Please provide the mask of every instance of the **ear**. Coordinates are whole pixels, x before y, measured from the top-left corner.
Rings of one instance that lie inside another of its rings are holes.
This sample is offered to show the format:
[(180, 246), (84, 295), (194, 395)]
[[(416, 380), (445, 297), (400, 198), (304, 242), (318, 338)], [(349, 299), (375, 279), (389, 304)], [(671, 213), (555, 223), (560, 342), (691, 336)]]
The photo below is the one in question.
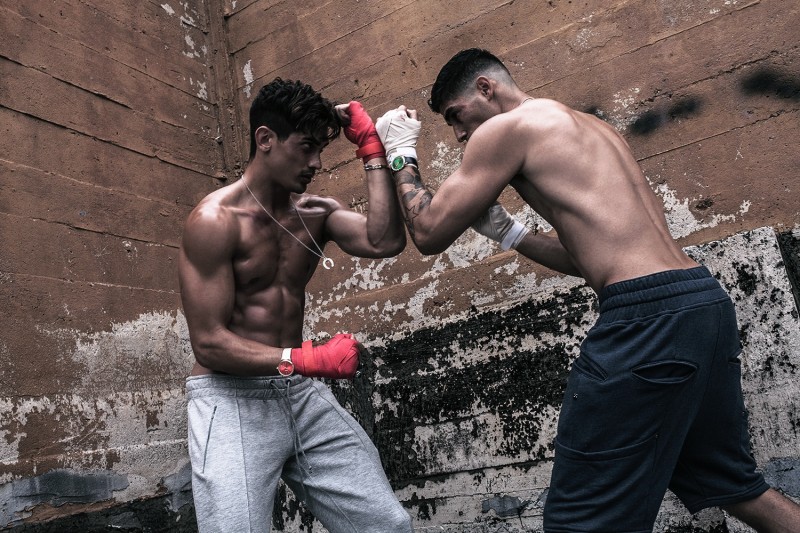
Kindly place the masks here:
[(495, 87), (494, 80), (482, 75), (477, 78), (475, 83), (478, 91), (483, 97), (489, 100), (492, 100), (494, 96), (494, 89)]
[(277, 137), (274, 131), (267, 127), (262, 125), (255, 130), (255, 139), (257, 150), (265, 153), (269, 152)]

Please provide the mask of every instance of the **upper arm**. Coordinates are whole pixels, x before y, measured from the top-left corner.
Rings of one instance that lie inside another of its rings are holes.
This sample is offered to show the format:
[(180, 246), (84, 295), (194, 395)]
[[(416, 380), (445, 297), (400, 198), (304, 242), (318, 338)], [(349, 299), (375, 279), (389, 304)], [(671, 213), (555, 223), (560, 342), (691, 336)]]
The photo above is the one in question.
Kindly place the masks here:
[(434, 236), (431, 248), (441, 251), (448, 246), (497, 200), (503, 190), (520, 171), (524, 163), (524, 143), (519, 140), (515, 123), (501, 115), (486, 122), (474, 132), (465, 149), (461, 165), (442, 184), (433, 196), (428, 208), (429, 212), (426, 225)]
[[(398, 223), (390, 218), (374, 217), (373, 224), (373, 239), (370, 238), (369, 218), (363, 214), (344, 207), (338, 200), (332, 197), (306, 197), (301, 204), (307, 207), (324, 207), (329, 211), (326, 217), (325, 225), (326, 239), (335, 242), (344, 252), (357, 257), (372, 257), (377, 258), (393, 256), (401, 252), (405, 245), (405, 234), (401, 227), (391, 228)], [(380, 203), (375, 200), (376, 208), (380, 209)]]
[(200, 208), (193, 211), (185, 225), (179, 259), (179, 275), (181, 298), (193, 345), (206, 343), (218, 331), (227, 328), (233, 310), (235, 289), (232, 260), (236, 242), (235, 229), (232, 219), (217, 211), (204, 210)]
[[(391, 257), (401, 252), (405, 244), (405, 235), (401, 229), (400, 238), (378, 239), (375, 243), (370, 239), (367, 215), (342, 207), (331, 212), (326, 221), (326, 230), (330, 239), (338, 245), (344, 252), (357, 257), (370, 257), (374, 258)], [(385, 236), (385, 230), (380, 236)]]

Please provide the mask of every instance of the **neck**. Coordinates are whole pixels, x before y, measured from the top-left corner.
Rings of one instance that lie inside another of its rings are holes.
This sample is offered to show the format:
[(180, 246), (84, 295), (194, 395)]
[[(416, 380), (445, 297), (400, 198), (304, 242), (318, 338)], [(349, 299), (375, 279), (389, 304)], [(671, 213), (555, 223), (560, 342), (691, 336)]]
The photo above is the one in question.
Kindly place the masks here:
[(524, 102), (522, 101), (534, 99), (516, 87), (513, 90), (501, 96), (500, 104), (501, 106), (502, 112), (507, 112), (517, 108)]
[(251, 195), (255, 196), (262, 205), (273, 213), (288, 208), (290, 197), (290, 192), (282, 187), (275, 184), (269, 180), (267, 174), (248, 165), (240, 180), (244, 182), (240, 184), (245, 195), (248, 199)]

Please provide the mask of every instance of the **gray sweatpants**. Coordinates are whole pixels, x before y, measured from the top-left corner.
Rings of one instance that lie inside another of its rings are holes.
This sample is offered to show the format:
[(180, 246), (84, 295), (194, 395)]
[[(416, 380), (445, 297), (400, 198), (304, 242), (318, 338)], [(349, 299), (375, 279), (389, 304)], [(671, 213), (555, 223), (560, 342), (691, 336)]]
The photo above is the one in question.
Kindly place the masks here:
[(400, 533), (412, 531), (410, 517), (398, 501), (385, 476), (377, 450), (359, 424), (341, 407), (327, 387), (321, 382), (301, 376), (244, 378), (214, 375), (188, 378), (186, 383), (188, 404), (189, 450), (193, 473), (192, 486), (199, 531), (203, 533), (236, 532), (270, 532), (273, 506), (280, 477), (292, 489), (330, 533)]

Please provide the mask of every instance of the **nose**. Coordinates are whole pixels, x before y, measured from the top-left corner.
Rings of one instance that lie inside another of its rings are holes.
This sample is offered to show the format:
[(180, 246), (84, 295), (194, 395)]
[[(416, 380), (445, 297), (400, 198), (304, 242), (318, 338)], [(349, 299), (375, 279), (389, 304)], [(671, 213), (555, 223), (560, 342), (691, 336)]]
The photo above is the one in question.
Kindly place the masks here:
[(456, 138), (459, 143), (464, 142), (467, 140), (467, 133), (465, 129), (454, 126), (453, 128), (454, 134)]
[(320, 170), (322, 166), (321, 159), (321, 154), (317, 154), (313, 156), (309, 162), (309, 167), (314, 169), (316, 171)]

